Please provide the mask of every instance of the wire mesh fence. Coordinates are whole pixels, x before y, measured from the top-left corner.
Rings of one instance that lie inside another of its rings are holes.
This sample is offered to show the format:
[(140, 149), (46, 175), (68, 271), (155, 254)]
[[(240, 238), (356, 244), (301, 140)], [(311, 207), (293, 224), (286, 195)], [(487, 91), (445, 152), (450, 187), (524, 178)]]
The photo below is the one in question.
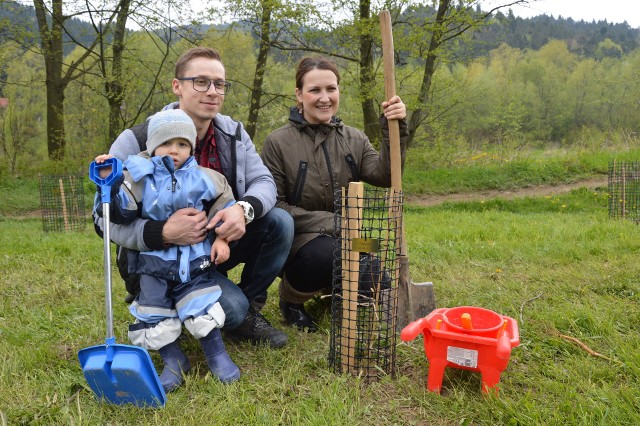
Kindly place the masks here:
[(375, 188), (364, 188), (361, 182), (351, 184), (348, 191), (342, 190), (335, 198), (335, 229), (339, 230), (335, 239), (329, 361), (335, 373), (349, 373), (369, 380), (385, 375), (395, 375), (397, 303), (397, 290), (399, 263), (396, 255), (400, 242), (403, 201), (401, 193)]
[(86, 225), (84, 202), (83, 181), (81, 175), (65, 175), (51, 176), (39, 175), (39, 189), (40, 193), (43, 228), (45, 232), (54, 231), (76, 231), (85, 229)]
[(609, 203), (609, 217), (616, 219), (630, 219), (637, 223), (640, 221), (640, 162), (636, 161), (630, 162), (621, 162), (615, 160), (609, 163), (608, 181)]

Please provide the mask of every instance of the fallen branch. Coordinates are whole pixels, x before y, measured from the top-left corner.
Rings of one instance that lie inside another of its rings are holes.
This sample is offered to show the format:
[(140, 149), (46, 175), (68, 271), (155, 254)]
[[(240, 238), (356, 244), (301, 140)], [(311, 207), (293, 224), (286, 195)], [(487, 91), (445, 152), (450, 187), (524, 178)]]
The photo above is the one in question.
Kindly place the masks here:
[(526, 304), (531, 302), (541, 297), (542, 297), (543, 293), (541, 293), (536, 296), (527, 300), (526, 300), (521, 304), (520, 311), (520, 322), (521, 324), (524, 323), (523, 318), (523, 313), (524, 307)]
[(604, 359), (611, 362), (618, 362), (614, 360), (597, 352), (593, 350), (585, 344), (578, 339), (574, 337), (566, 335), (559, 333), (557, 333), (558, 336), (564, 339), (571, 341), (575, 343), (591, 355), (597, 357)]

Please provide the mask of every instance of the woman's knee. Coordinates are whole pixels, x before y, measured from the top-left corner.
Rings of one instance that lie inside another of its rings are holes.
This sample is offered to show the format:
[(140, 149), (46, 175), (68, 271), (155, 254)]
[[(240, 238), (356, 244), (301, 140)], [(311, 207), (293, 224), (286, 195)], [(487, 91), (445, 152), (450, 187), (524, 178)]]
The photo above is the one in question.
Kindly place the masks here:
[(333, 266), (333, 239), (329, 237), (324, 236), (314, 239), (299, 249), (295, 257), (287, 266), (285, 272), (288, 282), (295, 290), (307, 293), (330, 288), (332, 280)]

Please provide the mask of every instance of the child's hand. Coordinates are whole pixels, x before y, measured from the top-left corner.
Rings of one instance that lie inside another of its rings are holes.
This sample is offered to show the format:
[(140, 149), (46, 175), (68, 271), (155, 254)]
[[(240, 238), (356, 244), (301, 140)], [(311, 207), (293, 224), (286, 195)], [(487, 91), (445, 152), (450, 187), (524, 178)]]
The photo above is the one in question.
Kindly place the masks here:
[(230, 253), (230, 249), (227, 241), (219, 237), (218, 236), (212, 245), (211, 252), (211, 260), (214, 264), (218, 265), (224, 262), (229, 259)]
[[(113, 158), (113, 156), (109, 154), (104, 154), (97, 156), (95, 159), (96, 164), (102, 164), (108, 159)], [(99, 170), (99, 174), (101, 178), (105, 178), (110, 175), (111, 171), (112, 171), (112, 167), (104, 167)]]

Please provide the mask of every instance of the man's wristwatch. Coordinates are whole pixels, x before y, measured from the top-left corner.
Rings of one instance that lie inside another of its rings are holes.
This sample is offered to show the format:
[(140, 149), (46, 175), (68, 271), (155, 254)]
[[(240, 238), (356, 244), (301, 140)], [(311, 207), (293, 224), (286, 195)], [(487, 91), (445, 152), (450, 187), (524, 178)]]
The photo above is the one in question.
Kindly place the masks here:
[(245, 224), (247, 224), (251, 223), (254, 219), (254, 210), (251, 204), (245, 201), (238, 201), (236, 204), (240, 205), (243, 209), (244, 212)]

